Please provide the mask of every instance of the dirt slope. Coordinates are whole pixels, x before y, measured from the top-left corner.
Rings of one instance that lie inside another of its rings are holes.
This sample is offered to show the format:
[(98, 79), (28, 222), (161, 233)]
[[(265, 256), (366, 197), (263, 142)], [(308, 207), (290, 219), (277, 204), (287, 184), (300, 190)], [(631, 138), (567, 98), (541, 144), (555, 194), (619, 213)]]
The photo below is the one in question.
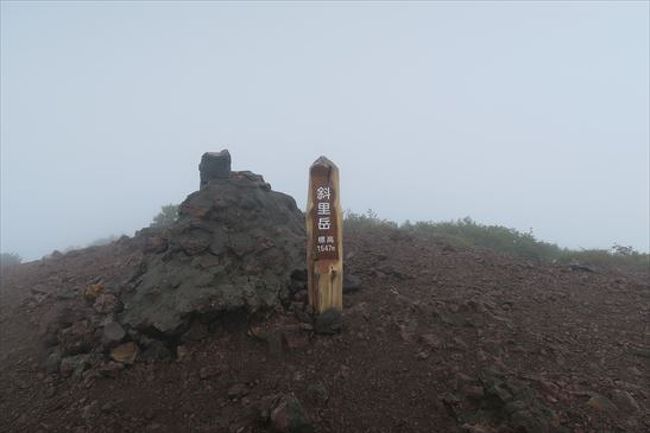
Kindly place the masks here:
[(119, 243), (76, 252), (54, 259), (29, 263), (3, 273), (0, 318), (0, 424), (2, 432), (268, 432), (283, 428), (276, 415), (269, 421), (269, 407), (277, 396), (295, 396), (301, 404), (306, 422), (292, 431), (339, 432), (650, 432), (650, 284), (642, 279), (611, 273), (575, 271), (565, 267), (533, 264), (484, 251), (459, 250), (414, 239), (396, 231), (349, 234), (346, 239), (347, 268), (361, 279), (361, 289), (345, 294), (344, 330), (338, 335), (315, 335), (305, 313), (302, 291), (288, 308), (250, 319), (238, 316), (224, 317), (215, 324), (194, 330), (181, 341), (174, 359), (123, 366), (114, 362), (67, 378), (45, 372), (42, 323), (62, 299), (78, 296), (92, 283), (132, 271), (141, 254)]

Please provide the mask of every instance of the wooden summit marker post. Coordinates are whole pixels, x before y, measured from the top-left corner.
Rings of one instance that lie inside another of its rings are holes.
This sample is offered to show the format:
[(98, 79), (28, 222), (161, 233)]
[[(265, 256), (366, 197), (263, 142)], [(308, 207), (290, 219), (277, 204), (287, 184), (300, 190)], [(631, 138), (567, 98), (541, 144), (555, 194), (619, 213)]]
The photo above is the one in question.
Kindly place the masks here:
[(342, 310), (343, 262), (342, 241), (343, 221), (339, 195), (339, 171), (337, 166), (322, 155), (310, 166), (310, 177), (306, 217), (307, 245), (308, 290), (310, 304), (316, 313), (321, 313), (329, 309)]

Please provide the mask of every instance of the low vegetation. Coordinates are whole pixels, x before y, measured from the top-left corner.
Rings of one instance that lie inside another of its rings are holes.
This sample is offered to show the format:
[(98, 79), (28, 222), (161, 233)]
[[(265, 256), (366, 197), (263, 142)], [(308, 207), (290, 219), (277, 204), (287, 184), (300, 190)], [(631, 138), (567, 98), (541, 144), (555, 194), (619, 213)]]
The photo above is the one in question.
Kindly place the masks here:
[(392, 221), (379, 218), (375, 212), (370, 210), (363, 214), (347, 212), (345, 218), (346, 231), (355, 232), (369, 230), (399, 230), (417, 237), (446, 243), (459, 248), (484, 248), (530, 260), (571, 264), (580, 264), (602, 269), (616, 269), (629, 272), (650, 272), (650, 254), (637, 252), (630, 246), (615, 245), (610, 249), (592, 249), (574, 250), (560, 247), (555, 244), (539, 240), (530, 232), (523, 232), (502, 226), (481, 224), (468, 217), (454, 221), (442, 222), (423, 221), (414, 223), (408, 221), (400, 225)]
[(107, 245), (118, 240), (120, 236), (116, 235), (113, 234), (106, 237), (100, 238), (93, 241), (86, 246), (90, 247)]
[(159, 228), (168, 226), (172, 224), (177, 221), (178, 217), (178, 213), (179, 205), (175, 204), (169, 204), (161, 207), (160, 212), (154, 217), (150, 227), (155, 227)]

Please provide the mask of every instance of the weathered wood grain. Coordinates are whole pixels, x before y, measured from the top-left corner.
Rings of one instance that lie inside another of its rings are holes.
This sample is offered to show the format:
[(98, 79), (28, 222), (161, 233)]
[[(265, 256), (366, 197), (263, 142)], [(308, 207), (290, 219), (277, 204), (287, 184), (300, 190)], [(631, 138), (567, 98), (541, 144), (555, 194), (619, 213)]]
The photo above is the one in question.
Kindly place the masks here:
[(320, 313), (331, 308), (342, 310), (343, 262), (342, 238), (343, 234), (343, 221), (340, 197), (339, 169), (333, 162), (324, 157), (319, 157), (310, 168), (310, 176), (306, 216), (308, 284), (309, 301), (315, 312)]

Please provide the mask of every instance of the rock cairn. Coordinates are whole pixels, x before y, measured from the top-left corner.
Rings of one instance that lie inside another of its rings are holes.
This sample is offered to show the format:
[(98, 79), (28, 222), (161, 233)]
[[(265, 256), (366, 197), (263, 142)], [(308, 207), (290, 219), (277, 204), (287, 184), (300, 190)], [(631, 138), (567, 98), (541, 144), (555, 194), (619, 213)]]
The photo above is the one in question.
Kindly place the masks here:
[(127, 242), (140, 262), (135, 271), (119, 280), (99, 282), (88, 287), (80, 298), (68, 302), (47, 328), (45, 338), (48, 348), (48, 370), (53, 371), (65, 367), (66, 374), (72, 374), (95, 362), (130, 364), (141, 358), (163, 358), (173, 354), (178, 343), (202, 334), (234, 317), (244, 317), (262, 310), (275, 309), (289, 302), (290, 294), (306, 288), (304, 216), (291, 196), (273, 190), (263, 177), (248, 171), (231, 171), (231, 157), (227, 150), (214, 153), (204, 153), (199, 166), (201, 188), (187, 197), (179, 207), (179, 219), (169, 226), (143, 229)]

